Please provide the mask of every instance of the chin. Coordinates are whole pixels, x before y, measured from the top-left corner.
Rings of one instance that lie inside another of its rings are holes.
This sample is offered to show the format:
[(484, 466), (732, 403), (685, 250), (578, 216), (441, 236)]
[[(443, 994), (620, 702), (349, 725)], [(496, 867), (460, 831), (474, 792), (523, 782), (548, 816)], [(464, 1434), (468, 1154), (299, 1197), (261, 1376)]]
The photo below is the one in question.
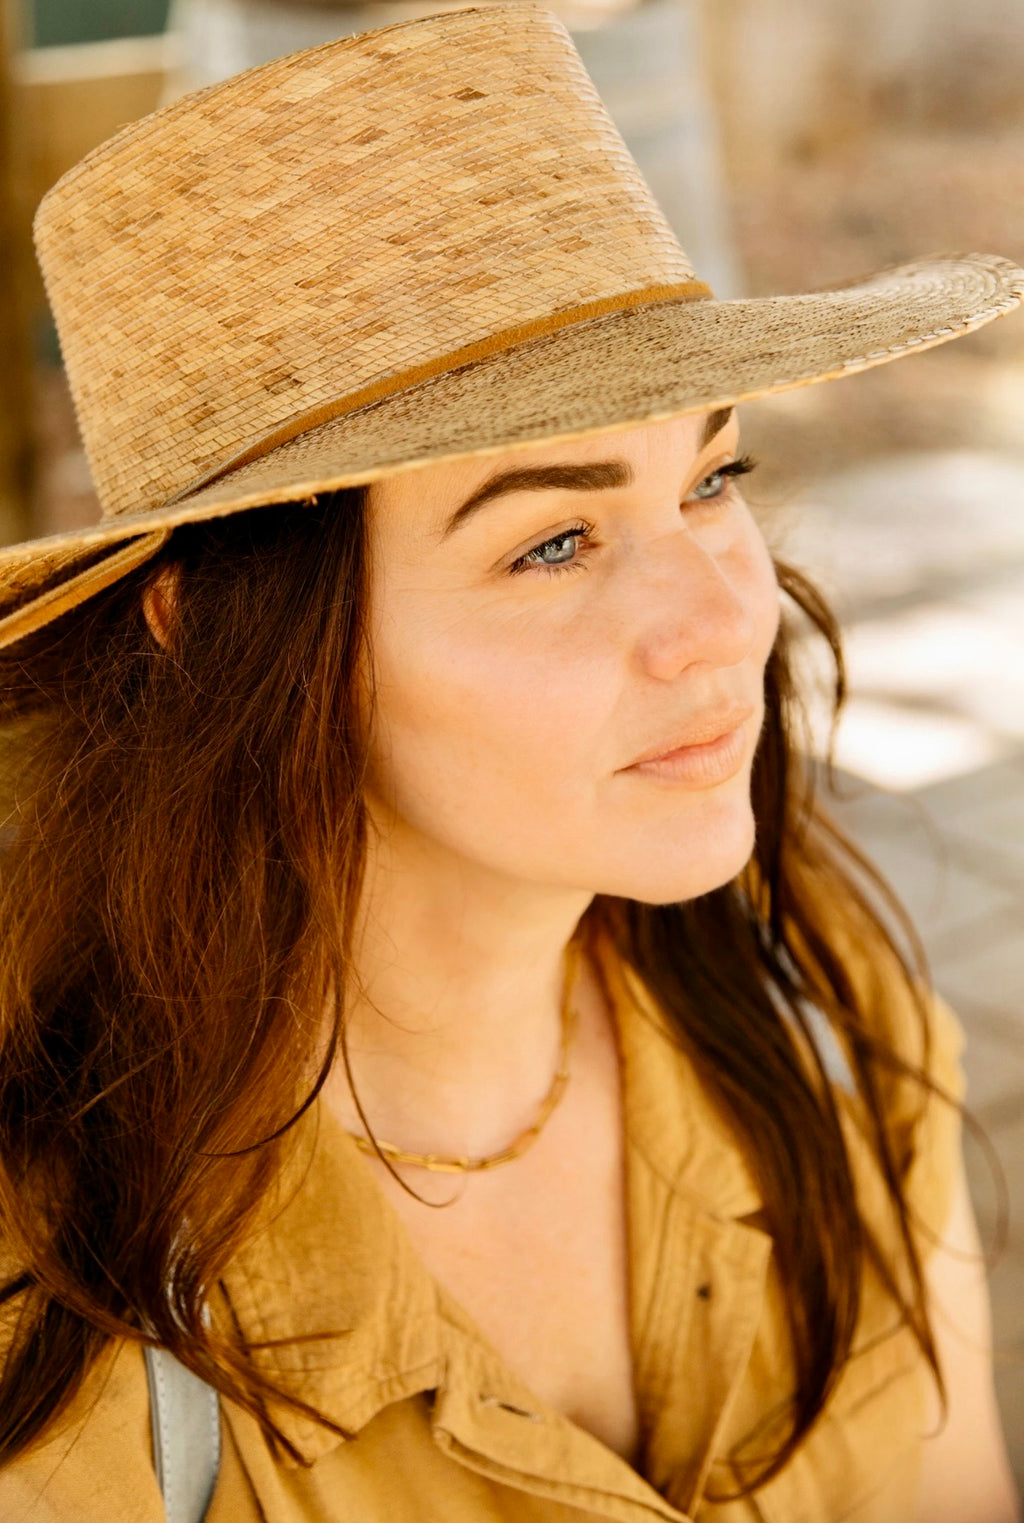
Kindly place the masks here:
[(651, 905), (676, 903), (697, 898), (729, 883), (747, 867), (755, 845), (755, 822), (749, 805), (742, 819), (718, 822), (711, 830), (691, 831), (688, 838), (680, 839), (667, 832), (634, 863), (620, 862), (618, 871), (610, 875), (612, 881), (601, 892)]

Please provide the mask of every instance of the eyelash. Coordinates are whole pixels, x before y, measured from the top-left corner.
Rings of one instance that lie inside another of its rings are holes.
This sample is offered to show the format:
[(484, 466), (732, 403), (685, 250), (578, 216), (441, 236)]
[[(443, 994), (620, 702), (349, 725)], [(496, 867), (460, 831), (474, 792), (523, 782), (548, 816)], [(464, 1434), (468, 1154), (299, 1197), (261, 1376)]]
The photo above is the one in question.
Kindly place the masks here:
[[(585, 522), (579, 522), (568, 529), (540, 543), (516, 559), (508, 569), (508, 575), (514, 575), (536, 568), (552, 574), (583, 569), (589, 552), (595, 546), (586, 543), (593, 537), (594, 526)], [(698, 487), (717, 477), (730, 478), (725, 487), (712, 497), (697, 499), (701, 503), (721, 504), (731, 496), (731, 481), (756, 469), (758, 461), (747, 453), (736, 460), (716, 469), (698, 483)], [(576, 557), (573, 561), (559, 564), (536, 561), (530, 559), (551, 545), (558, 544), (569, 538), (576, 538), (583, 542), (584, 554)]]

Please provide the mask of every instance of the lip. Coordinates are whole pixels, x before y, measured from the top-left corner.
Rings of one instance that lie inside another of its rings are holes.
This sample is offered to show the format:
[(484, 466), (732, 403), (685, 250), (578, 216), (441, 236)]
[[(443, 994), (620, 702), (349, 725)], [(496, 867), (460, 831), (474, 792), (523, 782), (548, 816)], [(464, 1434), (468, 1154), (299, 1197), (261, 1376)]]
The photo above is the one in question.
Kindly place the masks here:
[(643, 753), (623, 770), (628, 770), (648, 764), (667, 760), (689, 752), (705, 751), (734, 732), (752, 716), (754, 711), (751, 706), (733, 706), (712, 711), (686, 729), (667, 739), (655, 749)]
[(748, 733), (743, 721), (716, 739), (700, 744), (685, 746), (656, 758), (634, 764), (625, 770), (626, 775), (662, 787), (677, 788), (681, 786), (691, 790), (707, 790), (723, 784), (741, 772), (748, 754)]

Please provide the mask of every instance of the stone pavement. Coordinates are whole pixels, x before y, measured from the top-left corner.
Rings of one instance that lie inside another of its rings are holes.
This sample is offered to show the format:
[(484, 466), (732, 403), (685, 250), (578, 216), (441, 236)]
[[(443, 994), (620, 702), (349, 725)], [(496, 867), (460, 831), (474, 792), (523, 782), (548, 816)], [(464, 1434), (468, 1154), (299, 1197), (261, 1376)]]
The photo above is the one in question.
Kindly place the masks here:
[[(850, 694), (835, 750), (843, 798), (825, 798), (833, 813), (878, 865), (913, 916), (929, 957), (935, 985), (954, 1007), (966, 1027), (967, 1104), (989, 1136), (1005, 1174), (1009, 1197), (1008, 1246), (990, 1276), (996, 1345), (996, 1385), (1017, 1484), (1024, 1490), (1024, 511), (1024, 454), (960, 450), (882, 455), (819, 481), (792, 499), (771, 536), (780, 552), (817, 578), (842, 614)], [(991, 1251), (999, 1204), (990, 1163), (968, 1129), (964, 1151), (984, 1248)], [(819, 750), (826, 732), (820, 696), (810, 704)], [(807, 659), (808, 680), (821, 683), (822, 663)]]

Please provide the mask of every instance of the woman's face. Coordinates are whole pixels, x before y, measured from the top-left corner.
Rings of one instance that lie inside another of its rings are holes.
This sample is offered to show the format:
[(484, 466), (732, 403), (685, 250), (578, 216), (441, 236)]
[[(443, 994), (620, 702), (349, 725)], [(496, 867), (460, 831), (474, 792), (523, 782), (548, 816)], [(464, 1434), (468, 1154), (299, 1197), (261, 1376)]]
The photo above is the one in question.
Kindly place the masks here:
[[(763, 672), (779, 626), (778, 590), (770, 553), (734, 481), (714, 473), (736, 459), (739, 428), (734, 414), (683, 416), (576, 442), (538, 443), (497, 456), (426, 466), (371, 485), (367, 501), (371, 563), (370, 642), (377, 686), (366, 800), (397, 846), (525, 883), (667, 903), (707, 893), (740, 872), (753, 850), (750, 768), (763, 717)], [(688, 754), (681, 769), (632, 767), (638, 758), (727, 730), (740, 720), (733, 743)], [(528, 488), (525, 477), (472, 510), (463, 506), (497, 475), (548, 468), (547, 489)], [(570, 483), (569, 468), (588, 472), (589, 487)]]

